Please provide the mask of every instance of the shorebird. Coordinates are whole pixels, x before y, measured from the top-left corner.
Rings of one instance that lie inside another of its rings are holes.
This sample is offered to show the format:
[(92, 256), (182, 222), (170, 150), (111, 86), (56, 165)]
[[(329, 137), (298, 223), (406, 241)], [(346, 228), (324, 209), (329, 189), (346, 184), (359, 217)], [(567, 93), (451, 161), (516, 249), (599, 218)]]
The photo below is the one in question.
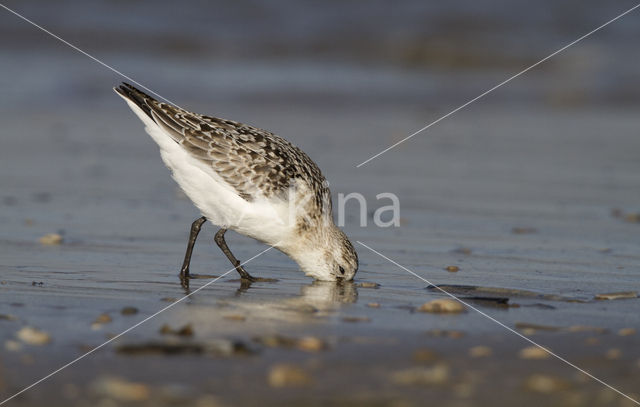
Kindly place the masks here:
[(224, 240), (225, 232), (230, 229), (274, 247), (295, 260), (306, 275), (325, 281), (352, 280), (358, 269), (357, 253), (346, 235), (333, 222), (330, 188), (318, 166), (301, 150), (286, 140), (270, 132), (237, 122), (189, 112), (171, 104), (160, 102), (125, 82), (114, 89), (127, 103), (144, 124), (146, 131), (159, 146), (162, 159), (171, 172), (174, 179), (203, 215), (192, 223), (180, 276), (183, 281), (191, 276), (189, 268), (194, 244), (202, 226), (207, 220), (219, 227), (214, 240), (239, 273), (242, 281), (261, 280), (251, 276), (232, 253)]

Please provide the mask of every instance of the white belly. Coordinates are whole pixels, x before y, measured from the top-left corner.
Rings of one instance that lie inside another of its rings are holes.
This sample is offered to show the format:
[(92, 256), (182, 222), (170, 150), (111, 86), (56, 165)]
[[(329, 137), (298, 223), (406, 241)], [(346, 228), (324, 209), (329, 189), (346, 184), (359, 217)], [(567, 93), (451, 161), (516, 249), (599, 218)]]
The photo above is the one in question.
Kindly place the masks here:
[(287, 235), (290, 229), (287, 222), (288, 212), (285, 202), (261, 197), (248, 201), (238, 195), (236, 191), (214, 172), (212, 167), (193, 157), (179, 145), (173, 142), (175, 147), (168, 149), (161, 149), (161, 155), (166, 165), (172, 172), (173, 177), (190, 199), (207, 219), (218, 226), (228, 228), (271, 245), (277, 246), (281, 239)]

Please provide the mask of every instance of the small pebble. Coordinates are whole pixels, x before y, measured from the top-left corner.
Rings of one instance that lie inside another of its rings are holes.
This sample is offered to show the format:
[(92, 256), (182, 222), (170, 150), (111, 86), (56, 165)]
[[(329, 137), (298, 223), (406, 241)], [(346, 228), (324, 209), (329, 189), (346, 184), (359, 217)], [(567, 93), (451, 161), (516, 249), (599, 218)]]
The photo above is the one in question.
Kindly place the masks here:
[(312, 382), (311, 378), (307, 372), (296, 366), (288, 364), (278, 364), (270, 368), (268, 375), (268, 382), (270, 386), (278, 388), (285, 387), (295, 387), (308, 385)]
[(150, 397), (151, 391), (147, 385), (140, 383), (131, 382), (121, 378), (109, 377), (105, 377), (99, 379), (93, 383), (91, 387), (93, 391), (103, 396), (108, 397), (125, 402), (138, 402), (146, 400)]
[(5, 349), (8, 351), (16, 352), (21, 350), (23, 346), (20, 342), (13, 340), (6, 340), (5, 343)]
[(168, 335), (168, 334), (172, 335), (183, 336), (193, 336), (194, 332), (191, 324), (187, 324), (177, 329), (173, 329), (167, 324), (163, 324), (159, 330), (160, 334), (164, 335)]
[(560, 331), (562, 328), (555, 326), (535, 324), (523, 322), (516, 322), (515, 325), (516, 329), (520, 330), (526, 335), (530, 335), (535, 333), (539, 331), (543, 331), (552, 332)]
[(550, 357), (550, 355), (548, 352), (537, 346), (532, 346), (521, 349), (519, 353), (519, 357), (523, 359), (546, 359)]
[(57, 245), (62, 244), (62, 236), (56, 233), (50, 233), (41, 237), (41, 238), (37, 240), (42, 244), (46, 246), (53, 246)]
[(640, 213), (629, 213), (624, 216), (625, 221), (632, 223), (640, 223)]
[(375, 302), (371, 302), (367, 304), (368, 307), (373, 308), (380, 308), (380, 303)]
[(126, 306), (128, 307), (121, 308), (123, 309), (120, 311), (122, 315), (133, 315), (138, 313), (138, 309), (134, 307), (130, 306)]
[(486, 346), (478, 345), (480, 346), (475, 346), (469, 349), (469, 355), (472, 357), (477, 358), (488, 357), (492, 355), (492, 349)]
[(391, 376), (391, 380), (397, 384), (404, 385), (444, 385), (448, 380), (450, 375), (448, 366), (443, 364), (438, 364), (432, 367), (420, 367), (407, 369), (394, 372)]
[(370, 318), (365, 316), (345, 316), (347, 317), (343, 317), (342, 320), (344, 322), (353, 323), (366, 322), (370, 322)]
[(17, 317), (14, 316), (9, 314), (0, 314), (0, 320), (15, 321), (17, 320)]
[(296, 342), (296, 347), (301, 350), (309, 352), (316, 352), (321, 351), (327, 348), (327, 344), (322, 340), (316, 337), (307, 336), (300, 339)]
[(608, 352), (605, 353), (605, 357), (610, 360), (619, 360), (622, 354), (621, 350), (616, 348), (613, 348), (606, 351)]
[(106, 313), (98, 316), (91, 325), (92, 330), (97, 330), (101, 329), (103, 325), (112, 322), (112, 318), (107, 314)]
[(266, 335), (252, 338), (253, 340), (267, 347), (275, 348), (276, 347), (293, 348), (296, 344), (296, 339), (276, 334), (274, 335)]
[(177, 298), (171, 297), (165, 297), (161, 298), (161, 301), (166, 302), (176, 302), (177, 300)]
[(38, 329), (32, 327), (24, 327), (17, 332), (17, 338), (23, 342), (32, 345), (43, 345), (47, 344), (51, 342), (51, 336), (47, 333)]
[(637, 298), (638, 296), (637, 292), (633, 291), (629, 291), (625, 292), (617, 292), (613, 293), (597, 294), (595, 297), (596, 300), (611, 300), (622, 299)]
[(460, 313), (465, 311), (465, 306), (458, 301), (451, 299), (446, 298), (444, 299), (439, 299), (435, 300), (425, 303), (418, 308), (418, 311), (422, 312), (437, 313)]
[(515, 234), (532, 234), (537, 233), (537, 229), (529, 227), (516, 227), (512, 228), (512, 233)]
[(437, 355), (433, 350), (424, 348), (423, 349), (419, 349), (414, 352), (413, 355), (413, 360), (416, 362), (422, 362), (420, 363), (428, 362), (432, 362), (437, 359)]
[(603, 328), (590, 326), (580, 325), (573, 325), (568, 328), (569, 333), (570, 332), (591, 332), (601, 334), (607, 333), (607, 329)]
[(458, 272), (460, 270), (459, 267), (455, 266), (447, 266), (445, 269), (446, 271), (451, 272)]
[(568, 382), (562, 379), (546, 375), (538, 374), (533, 375), (529, 376), (525, 383), (525, 386), (528, 390), (546, 394), (555, 392), (561, 390), (567, 389), (569, 386)]
[(99, 315), (94, 322), (95, 323), (99, 324), (103, 324), (112, 322), (112, 319), (108, 314), (104, 313), (100, 315)]
[(623, 328), (618, 331), (618, 335), (623, 336), (628, 336), (635, 335), (636, 331), (636, 329), (632, 328)]
[(43, 236), (39, 239), (39, 242), (44, 245), (59, 245), (63, 242), (63, 238), (60, 234), (54, 233), (50, 233), (52, 234), (47, 234)]
[(316, 352), (328, 348), (328, 344), (319, 338), (311, 336), (306, 336), (300, 339), (278, 335), (266, 335), (253, 338), (253, 340), (267, 347), (294, 348), (309, 352)]
[(356, 287), (363, 288), (379, 288), (380, 286), (381, 285), (373, 282), (361, 282), (357, 284), (356, 283)]

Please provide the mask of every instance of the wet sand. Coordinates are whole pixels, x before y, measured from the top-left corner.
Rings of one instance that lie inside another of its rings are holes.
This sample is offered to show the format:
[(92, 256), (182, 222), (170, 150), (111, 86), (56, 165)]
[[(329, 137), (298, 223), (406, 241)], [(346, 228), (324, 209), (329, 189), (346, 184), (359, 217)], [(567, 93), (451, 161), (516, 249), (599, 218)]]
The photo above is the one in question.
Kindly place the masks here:
[[(347, 220), (346, 232), (430, 281), (460, 295), (467, 302), (631, 396), (636, 391), (640, 357), (637, 332), (640, 307), (639, 299), (594, 300), (596, 294), (638, 290), (638, 225), (624, 217), (637, 205), (639, 148), (633, 113), (600, 111), (556, 113), (551, 110), (513, 111), (488, 127), (478, 126), (501, 112), (488, 109), (468, 112), (366, 168), (354, 169), (357, 159), (377, 149), (365, 140), (371, 132), (384, 132), (395, 124), (383, 119), (388, 115), (411, 128), (422, 123), (406, 111), (361, 112), (338, 121), (339, 112), (273, 109), (242, 105), (258, 123), (273, 124), (308, 150), (325, 170), (335, 193), (359, 191), (375, 200), (375, 193), (394, 192), (402, 199), (401, 228), (358, 227), (355, 204)], [(435, 314), (418, 311), (421, 304), (447, 296), (364, 248), (358, 247), (362, 265), (355, 282), (341, 285), (313, 282), (298, 272), (293, 261), (273, 251), (247, 264), (254, 275), (277, 278), (278, 283), (257, 283), (244, 290), (233, 273), (197, 293), (14, 400), (9, 405), (88, 405), (116, 403), (224, 405), (315, 405), (421, 405), (429, 399), (444, 405), (626, 405), (622, 397), (558, 360), (526, 349), (530, 344), (469, 308), (459, 314)], [(3, 203), (1, 309), (2, 357), (0, 383), (3, 395), (10, 395), (187, 294), (176, 278), (190, 222), (198, 214), (177, 191), (152, 144), (126, 110), (115, 107), (107, 113), (85, 112), (85, 121), (62, 129), (55, 121), (74, 112), (3, 116), (4, 127), (14, 136), (4, 143), (2, 162)], [(220, 275), (230, 267), (211, 240), (214, 229), (208, 226), (196, 246), (193, 271)], [(263, 245), (233, 234), (229, 242), (242, 260), (264, 249)], [(50, 344), (30, 345), (17, 337), (25, 327), (34, 327), (50, 335)], [(46, 246), (37, 241), (46, 233), (61, 233), (63, 244)], [(121, 315), (124, 307), (135, 307), (137, 313)], [(209, 280), (192, 280), (191, 291)], [(186, 336), (174, 333), (187, 325)]]

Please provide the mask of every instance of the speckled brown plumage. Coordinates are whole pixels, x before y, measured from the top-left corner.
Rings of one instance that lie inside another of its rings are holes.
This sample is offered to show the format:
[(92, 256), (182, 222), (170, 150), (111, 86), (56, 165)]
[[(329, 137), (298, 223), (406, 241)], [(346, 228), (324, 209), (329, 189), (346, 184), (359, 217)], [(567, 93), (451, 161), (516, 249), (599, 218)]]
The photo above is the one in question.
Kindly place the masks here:
[(330, 215), (331, 207), (330, 192), (326, 185), (325, 179), (317, 165), (301, 150), (286, 140), (268, 131), (233, 121), (193, 113), (166, 103), (160, 102), (125, 82), (117, 90), (136, 104), (171, 136), (173, 140), (182, 145), (191, 155), (211, 165), (214, 170), (246, 200), (251, 201), (261, 194), (268, 198), (276, 195), (285, 198), (293, 179), (306, 182), (311, 191), (315, 191), (314, 204), (320, 209)]

